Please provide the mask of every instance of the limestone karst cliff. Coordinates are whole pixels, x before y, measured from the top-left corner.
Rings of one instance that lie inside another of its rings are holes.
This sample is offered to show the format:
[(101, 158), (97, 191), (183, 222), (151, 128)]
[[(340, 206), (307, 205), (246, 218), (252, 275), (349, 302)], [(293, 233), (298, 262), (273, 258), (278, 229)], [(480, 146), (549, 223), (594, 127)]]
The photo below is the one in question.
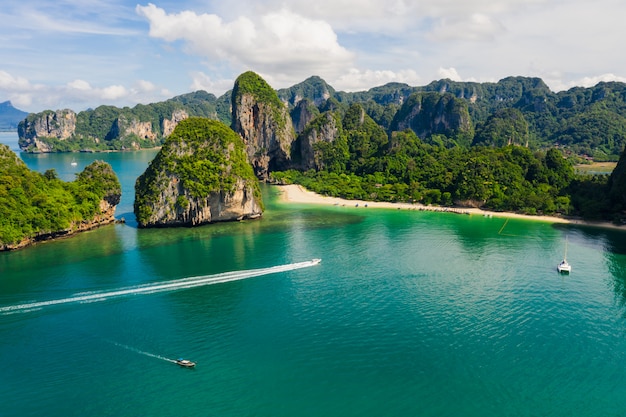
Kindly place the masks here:
[(21, 149), (30, 149), (35, 148), (41, 152), (51, 152), (54, 146), (41, 138), (54, 138), (63, 141), (71, 137), (75, 133), (77, 116), (74, 111), (67, 109), (54, 111), (46, 111), (36, 114), (29, 114), (25, 120), (19, 123), (18, 128), (19, 144)]
[(324, 146), (332, 143), (338, 138), (342, 131), (341, 116), (335, 112), (325, 112), (309, 123), (304, 131), (298, 137), (296, 144), (299, 149), (299, 169), (306, 170), (312, 169), (319, 170), (326, 168), (323, 160)]
[(199, 118), (190, 118), (180, 122), (144, 173), (136, 181), (134, 210), (140, 227), (193, 226), (208, 223), (261, 217), (263, 209), (259, 183), (247, 159), (243, 142), (229, 127), (218, 121)]
[(191, 116), (207, 117), (217, 119), (218, 115), (216, 111), (217, 100), (214, 95), (201, 91), (172, 98), (163, 102), (145, 105), (139, 104), (132, 108), (119, 108), (112, 106), (101, 106), (76, 113), (71, 110), (47, 111), (30, 114), (18, 124), (19, 145), (22, 151), (33, 152), (106, 151), (151, 148), (161, 145), (162, 141), (169, 136), (179, 122)]
[(443, 135), (449, 137), (467, 136), (468, 143), (473, 136), (473, 125), (469, 114), (467, 102), (448, 93), (442, 94), (431, 92), (429, 93), (414, 93), (406, 100), (395, 116), (391, 126), (391, 131), (401, 131), (405, 129), (411, 129), (422, 139), (435, 135)]
[(232, 95), (232, 129), (241, 136), (245, 145), (249, 160), (257, 177), (263, 180), (268, 179), (270, 171), (284, 169), (288, 167), (291, 161), (291, 146), (295, 139), (295, 134), (292, 122), (287, 107), (281, 102), (276, 93), (262, 78), (253, 72), (249, 71), (239, 76), (236, 80)]

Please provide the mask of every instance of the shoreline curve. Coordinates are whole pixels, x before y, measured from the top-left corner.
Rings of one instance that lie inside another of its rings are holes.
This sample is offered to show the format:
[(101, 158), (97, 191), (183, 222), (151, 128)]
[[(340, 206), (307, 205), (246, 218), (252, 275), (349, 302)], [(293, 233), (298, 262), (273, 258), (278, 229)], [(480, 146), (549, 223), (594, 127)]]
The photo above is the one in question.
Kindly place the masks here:
[(281, 201), (289, 203), (293, 203), (327, 205), (343, 206), (357, 208), (379, 208), (405, 210), (410, 210), (429, 211), (470, 215), (478, 215), (486, 217), (495, 217), (520, 219), (546, 222), (554, 224), (569, 224), (579, 226), (595, 227), (622, 231), (626, 231), (626, 227), (613, 224), (609, 222), (593, 222), (576, 219), (552, 216), (540, 215), (527, 215), (510, 212), (499, 212), (484, 210), (477, 208), (467, 208), (432, 206), (428, 206), (418, 203), (404, 203), (382, 202), (359, 200), (349, 200), (337, 197), (324, 196), (308, 190), (297, 184), (290, 184), (288, 185), (275, 185), (278, 187)]

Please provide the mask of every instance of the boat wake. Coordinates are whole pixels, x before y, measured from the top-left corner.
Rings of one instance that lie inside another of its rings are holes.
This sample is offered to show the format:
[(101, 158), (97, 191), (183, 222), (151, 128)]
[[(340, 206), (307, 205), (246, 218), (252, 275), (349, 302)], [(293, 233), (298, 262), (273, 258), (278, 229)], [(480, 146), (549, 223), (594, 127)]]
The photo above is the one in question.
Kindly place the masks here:
[(176, 363), (176, 360), (172, 359), (159, 355), (144, 351), (132, 347), (127, 345), (112, 341), (108, 340), (106, 341), (114, 345), (128, 350), (142, 355), (162, 360), (169, 362)]
[(265, 268), (228, 272), (219, 274), (191, 277), (162, 282), (145, 284), (106, 291), (84, 292), (65, 298), (0, 307), (0, 315), (28, 312), (38, 310), (44, 307), (63, 304), (78, 303), (98, 302), (131, 295), (156, 293), (190, 288), (234, 281), (276, 273), (285, 272), (314, 266), (320, 263), (319, 258), (308, 261), (288, 264)]

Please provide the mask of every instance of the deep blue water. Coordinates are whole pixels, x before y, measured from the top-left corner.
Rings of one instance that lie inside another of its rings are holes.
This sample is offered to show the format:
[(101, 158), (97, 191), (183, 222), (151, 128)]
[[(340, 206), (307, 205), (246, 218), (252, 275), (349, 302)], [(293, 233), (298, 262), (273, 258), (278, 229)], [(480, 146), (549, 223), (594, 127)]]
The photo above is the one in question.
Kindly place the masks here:
[[(428, 212), (347, 207), (325, 207), (280, 203), (276, 188), (263, 188), (267, 210), (261, 220), (179, 229), (137, 230), (132, 213), (134, 181), (154, 155), (151, 151), (101, 154), (21, 155), (30, 168), (42, 171), (53, 167), (66, 180), (96, 158), (110, 162), (123, 184), (123, 198), (117, 213), (128, 223), (105, 227), (70, 238), (0, 255), (0, 383), (0, 416), (488, 416), (626, 416), (626, 235), (621, 232), (551, 225), (547, 223)], [(183, 289), (180, 279), (234, 272), (229, 278), (240, 278), (253, 269), (295, 265), (313, 258), (323, 258), (320, 265)], [(155, 283), (173, 283), (169, 291), (115, 296), (112, 292)], [(23, 304), (63, 299), (75, 300), (101, 291), (102, 299), (25, 308)], [(573, 270), (569, 276), (558, 275), (555, 269), (562, 256), (566, 237)], [(183, 369), (168, 361), (181, 356), (197, 361), (196, 369)]]

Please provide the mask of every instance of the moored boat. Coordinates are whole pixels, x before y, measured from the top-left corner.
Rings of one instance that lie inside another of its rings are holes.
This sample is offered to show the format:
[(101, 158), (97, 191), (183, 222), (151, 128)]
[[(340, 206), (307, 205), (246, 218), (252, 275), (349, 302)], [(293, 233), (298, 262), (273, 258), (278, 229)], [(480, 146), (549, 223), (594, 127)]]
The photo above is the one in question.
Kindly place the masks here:
[(565, 251), (563, 260), (557, 265), (557, 271), (561, 273), (567, 273), (571, 272), (571, 266), (567, 261), (566, 259), (567, 255), (567, 239), (566, 237), (565, 246)]
[(557, 268), (558, 272), (563, 273), (567, 273), (571, 272), (571, 265), (566, 261), (568, 260), (564, 259), (557, 265)]

